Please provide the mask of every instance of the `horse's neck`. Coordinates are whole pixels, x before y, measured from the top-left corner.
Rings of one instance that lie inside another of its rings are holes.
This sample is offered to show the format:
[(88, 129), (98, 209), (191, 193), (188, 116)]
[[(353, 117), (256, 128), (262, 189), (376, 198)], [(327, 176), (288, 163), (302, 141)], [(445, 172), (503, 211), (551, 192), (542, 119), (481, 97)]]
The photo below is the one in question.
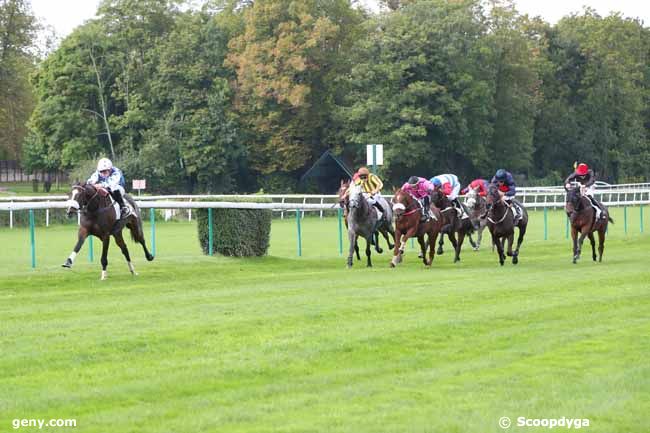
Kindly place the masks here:
[[(493, 216), (495, 219), (499, 219), (504, 216), (504, 214), (508, 212), (509, 208), (509, 206), (503, 202), (504, 201), (499, 200), (491, 207), (491, 211)], [(497, 210), (499, 210), (502, 209), (503, 211), (497, 214)]]
[(364, 194), (359, 194), (358, 206), (352, 209), (351, 212), (355, 214), (355, 216), (366, 216), (369, 212), (369, 205), (366, 199), (363, 195)]

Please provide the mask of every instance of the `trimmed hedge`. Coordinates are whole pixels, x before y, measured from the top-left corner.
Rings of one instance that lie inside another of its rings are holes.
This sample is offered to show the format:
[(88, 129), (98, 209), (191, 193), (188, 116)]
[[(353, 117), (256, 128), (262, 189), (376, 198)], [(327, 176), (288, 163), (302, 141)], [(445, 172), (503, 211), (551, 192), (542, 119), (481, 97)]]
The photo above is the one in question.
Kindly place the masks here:
[[(262, 256), (266, 254), (269, 246), (272, 212), (270, 209), (213, 209), (213, 252), (226, 256), (244, 257), (257, 256)], [(205, 254), (209, 253), (208, 242), (209, 233), (208, 224), (208, 209), (197, 209), (197, 217), (198, 237), (202, 249)], [(247, 199), (225, 199), (216, 201), (229, 201), (263, 203), (272, 203), (269, 199), (251, 197)], [(204, 201), (215, 201), (212, 199)]]

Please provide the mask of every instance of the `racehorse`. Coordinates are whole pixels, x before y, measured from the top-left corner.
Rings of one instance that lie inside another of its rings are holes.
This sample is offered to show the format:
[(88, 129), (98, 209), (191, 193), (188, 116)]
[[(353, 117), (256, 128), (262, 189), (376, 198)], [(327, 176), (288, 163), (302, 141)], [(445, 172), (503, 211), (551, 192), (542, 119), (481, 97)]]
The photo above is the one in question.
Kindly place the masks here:
[[(393, 212), (396, 218), (394, 255), (389, 266), (394, 267), (402, 261), (402, 256), (404, 253), (407, 239), (416, 236), (421, 248), (421, 257), (425, 266), (431, 266), (434, 258), (436, 239), (442, 228), (443, 223), (443, 219), (439, 209), (435, 207), (431, 206), (431, 211), (435, 217), (425, 221), (421, 221), (421, 207), (418, 201), (409, 194), (400, 189), (396, 191), (392, 200), (393, 206)], [(425, 235), (427, 235), (427, 240), (429, 247), (429, 258), (426, 257), (426, 250)]]
[(360, 185), (352, 185), (348, 196), (349, 202), (349, 211), (347, 217), (348, 235), (350, 244), (349, 255), (347, 261), (347, 266), (352, 268), (353, 260), (353, 252), (357, 247), (358, 236), (360, 236), (366, 239), (366, 246), (367, 266), (372, 267), (370, 246), (374, 244), (378, 253), (383, 251), (378, 245), (379, 234), (376, 230), (377, 224), (377, 213), (372, 205), (369, 204), (364, 194)]
[(471, 222), (478, 236), (476, 243), (472, 238), (472, 233), (469, 234), (469, 241), (475, 251), (479, 251), (482, 238), (482, 233), (487, 225), (486, 210), (486, 201), (485, 197), (479, 195), (478, 191), (470, 187), (465, 197), (465, 204), (469, 212)]
[[(487, 224), (491, 234), (493, 244), (497, 247), (500, 265), (504, 266), (505, 256), (504, 251), (506, 238), (508, 242), (507, 256), (512, 256), (512, 264), (517, 264), (520, 247), (527, 229), (528, 217), (527, 211), (521, 204), (517, 202), (521, 209), (522, 215), (516, 226), (519, 230), (517, 245), (513, 253), (512, 246), (514, 239), (514, 211), (504, 200), (501, 193), (496, 185), (490, 185), (488, 192), (487, 201), (488, 210), (487, 219)], [(514, 202), (511, 206), (515, 206)]]
[[(394, 236), (394, 231), (392, 223), (392, 209), (384, 198), (382, 197), (378, 199), (379, 203), (384, 211), (384, 216), (378, 223), (377, 230), (382, 234), (388, 245), (388, 249), (392, 249), (394, 245), (390, 242)], [(338, 192), (340, 206), (344, 209), (344, 220), (347, 229), (348, 227), (347, 216), (349, 212), (349, 198), (346, 194), (351, 182), (347, 181), (341, 180)], [(359, 250), (358, 245), (355, 245), (355, 250), (358, 261), (360, 259)], [(375, 246), (378, 253), (382, 252), (377, 241)]]
[(129, 252), (122, 235), (124, 225), (129, 228), (132, 240), (141, 244), (147, 260), (151, 261), (155, 258), (148, 250), (145, 242), (139, 208), (129, 195), (124, 196), (134, 211), (124, 220), (118, 220), (116, 207), (113, 203), (107, 190), (89, 184), (83, 185), (77, 184), (72, 187), (68, 202), (67, 214), (69, 218), (76, 212), (81, 212), (80, 225), (78, 232), (78, 240), (73, 251), (62, 266), (67, 268), (71, 267), (87, 236), (94, 235), (102, 241), (102, 253), (101, 260), (102, 268), (101, 279), (105, 280), (107, 276), (106, 268), (108, 263), (107, 256), (111, 234), (120, 248), (127, 262), (131, 274), (137, 275), (131, 261)]
[[(454, 263), (460, 261), (460, 255), (461, 249), (465, 236), (469, 234), (473, 231), (473, 227), (469, 218), (461, 218), (458, 214), (456, 209), (444, 193), (437, 188), (431, 194), (431, 203), (441, 211), (443, 220), (443, 225), (439, 242), (438, 254), (442, 254), (443, 236), (447, 234), (455, 251)], [(458, 234), (458, 239), (455, 238)]]
[[(599, 261), (601, 262), (604, 249), (605, 238), (609, 222), (614, 223), (607, 210), (603, 206), (605, 214), (603, 218), (596, 219), (596, 212), (591, 203), (590, 199), (586, 196), (582, 194), (582, 188), (579, 184), (567, 191), (565, 208), (571, 224), (571, 233), (573, 241), (573, 263), (576, 264), (580, 256), (584, 238), (588, 236), (592, 247), (592, 260), (596, 261), (595, 241), (593, 233), (597, 231), (599, 240), (598, 250), (599, 254)], [(578, 232), (580, 235), (578, 239)]]

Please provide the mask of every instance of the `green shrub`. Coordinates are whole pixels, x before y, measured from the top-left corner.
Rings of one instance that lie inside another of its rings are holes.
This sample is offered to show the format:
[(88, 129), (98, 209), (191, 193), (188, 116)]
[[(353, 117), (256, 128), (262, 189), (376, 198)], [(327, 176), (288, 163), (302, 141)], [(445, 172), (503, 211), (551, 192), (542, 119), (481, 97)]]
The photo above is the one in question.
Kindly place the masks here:
[[(244, 257), (253, 256), (262, 256), (266, 254), (269, 244), (272, 213), (271, 209), (213, 209), (213, 252), (228, 256)], [(199, 242), (204, 253), (208, 255), (209, 249), (208, 209), (197, 209), (197, 222)], [(251, 202), (260, 203), (270, 203), (270, 199), (252, 198), (234, 200), (230, 199), (216, 200), (221, 201)], [(213, 198), (205, 201), (215, 201)]]

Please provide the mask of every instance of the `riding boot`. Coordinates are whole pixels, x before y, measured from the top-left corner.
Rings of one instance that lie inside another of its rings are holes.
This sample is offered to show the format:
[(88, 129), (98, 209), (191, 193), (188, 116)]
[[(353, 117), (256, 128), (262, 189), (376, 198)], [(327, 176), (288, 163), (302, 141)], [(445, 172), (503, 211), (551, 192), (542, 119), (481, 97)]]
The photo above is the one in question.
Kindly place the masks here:
[(378, 211), (378, 220), (377, 218), (378, 226), (384, 220), (385, 214), (384, 210), (380, 204), (376, 202), (372, 204)]
[(124, 200), (119, 190), (113, 190), (115, 191), (111, 191), (111, 195), (120, 206), (121, 212), (121, 219), (123, 219), (129, 216), (130, 215), (130, 211), (129, 207), (125, 205)]

